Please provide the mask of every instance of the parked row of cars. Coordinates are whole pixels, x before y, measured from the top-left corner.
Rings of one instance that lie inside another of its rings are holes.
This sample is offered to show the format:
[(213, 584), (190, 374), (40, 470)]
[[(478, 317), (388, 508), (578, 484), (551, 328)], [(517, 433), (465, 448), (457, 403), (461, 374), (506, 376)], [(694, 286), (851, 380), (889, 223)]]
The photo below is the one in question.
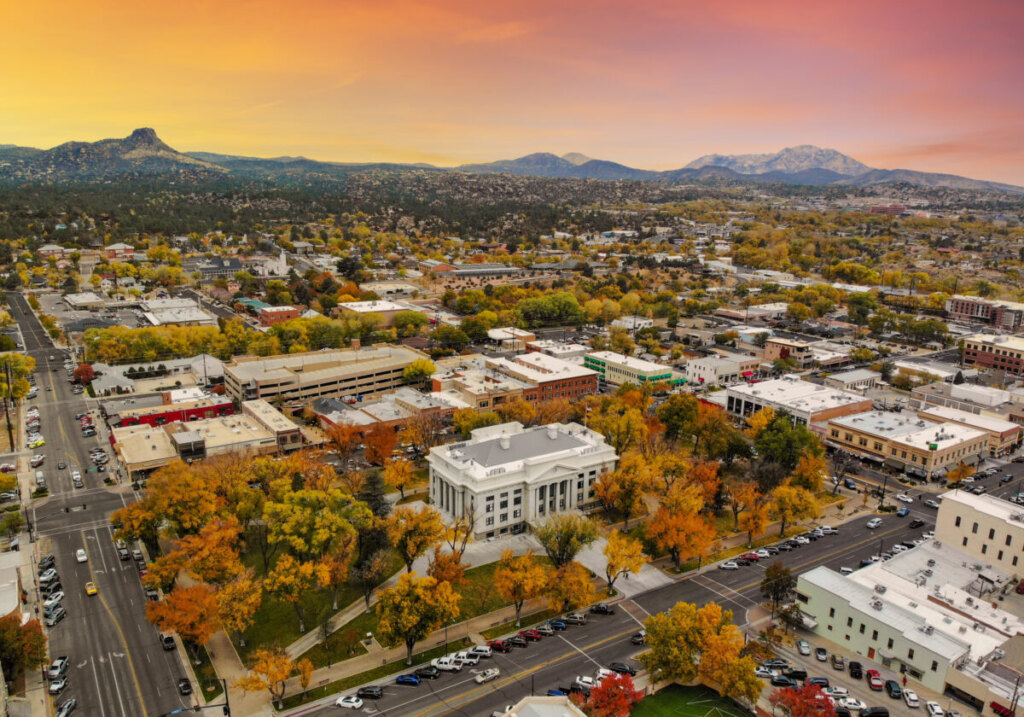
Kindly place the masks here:
[(739, 568), (764, 559), (769, 559), (780, 554), (780, 552), (788, 552), (827, 536), (837, 535), (839, 530), (830, 526), (821, 526), (801, 535), (757, 550), (742, 554), (730, 560), (725, 561), (719, 564), (718, 568), (724, 570), (734, 570)]

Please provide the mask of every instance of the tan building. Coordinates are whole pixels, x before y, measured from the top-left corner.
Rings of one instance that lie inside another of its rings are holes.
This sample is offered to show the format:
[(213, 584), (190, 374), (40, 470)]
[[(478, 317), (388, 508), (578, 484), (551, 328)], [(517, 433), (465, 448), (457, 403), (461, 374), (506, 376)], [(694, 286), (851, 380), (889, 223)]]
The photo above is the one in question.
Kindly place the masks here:
[(936, 539), (948, 544), (980, 561), (1012, 574), (1019, 578), (1024, 576), (1024, 509), (1011, 502), (989, 495), (977, 495), (959, 490), (943, 493), (936, 521)]
[(813, 360), (812, 345), (807, 342), (775, 337), (771, 337), (766, 340), (764, 348), (764, 361), (773, 361), (779, 359), (792, 359), (802, 368)]
[(395, 315), (403, 312), (416, 311), (412, 306), (387, 300), (375, 300), (371, 301), (348, 302), (338, 304), (335, 310), (336, 314), (342, 318), (353, 316), (364, 316), (370, 314), (375, 314), (381, 318), (380, 328), (392, 327)]
[(251, 418), (257, 423), (275, 435), (279, 450), (284, 451), (296, 450), (302, 446), (302, 434), (299, 426), (294, 423), (263, 399), (257, 399), (250, 401), (243, 402), (241, 407), (242, 415)]
[(1020, 446), (1022, 438), (1022, 427), (1010, 421), (990, 416), (975, 414), (971, 412), (944, 406), (927, 406), (917, 411), (919, 417), (940, 422), (953, 423), (985, 432), (989, 438), (988, 444), (990, 457), (1001, 457), (1013, 452)]
[(425, 353), (403, 346), (380, 345), (366, 348), (332, 350), (266, 357), (237, 357), (224, 367), (226, 392), (238, 403), (259, 398), (271, 401), (278, 399), (288, 402), (305, 403), (321, 397), (341, 396), (366, 397), (381, 394), (403, 386), (403, 370), (416, 360), (427, 358)]
[(723, 391), (725, 398), (723, 404), (729, 413), (738, 417), (747, 417), (767, 406), (778, 412), (784, 410), (798, 423), (805, 425), (824, 422), (831, 419), (870, 411), (872, 401), (860, 395), (845, 391), (829, 388), (801, 380), (798, 376), (786, 376), (782, 378), (751, 384), (741, 384), (728, 387)]
[(863, 413), (830, 420), (827, 427), (827, 443), (888, 467), (925, 478), (940, 477), (948, 470), (962, 463), (974, 466), (988, 454), (988, 435), (982, 431), (952, 423), (934, 423), (917, 417), (883, 411), (869, 411)]

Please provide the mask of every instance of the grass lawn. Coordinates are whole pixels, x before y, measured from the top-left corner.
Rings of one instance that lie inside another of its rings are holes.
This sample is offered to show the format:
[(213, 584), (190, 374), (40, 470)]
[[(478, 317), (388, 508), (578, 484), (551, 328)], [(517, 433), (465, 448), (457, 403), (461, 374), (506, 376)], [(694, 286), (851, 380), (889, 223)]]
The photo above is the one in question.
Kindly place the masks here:
[(750, 713), (729, 699), (723, 698), (715, 691), (703, 686), (686, 687), (673, 684), (653, 695), (649, 696), (633, 707), (632, 717), (663, 717), (671, 715), (682, 717), (750, 717)]
[[(403, 657), (395, 661), (352, 676), (317, 687), (306, 692), (284, 697), (283, 705), (285, 710), (292, 709), (308, 702), (317, 700), (358, 686), (370, 682), (376, 681), (393, 674), (404, 672), (408, 670)], [(413, 665), (418, 665), (446, 654), (444, 645), (413, 655)], [(449, 643), (447, 652), (460, 650), (470, 645), (469, 640), (457, 640)]]
[[(491, 563), (472, 568), (466, 572), (466, 582), (456, 589), (461, 594), (459, 622), (497, 610), (507, 604), (493, 587), (493, 575), (499, 564)], [(326, 651), (319, 645), (306, 652), (303, 656), (308, 658), (318, 667), (327, 664), (329, 659), (332, 663), (342, 661), (351, 657), (348, 653), (349, 646), (363, 638), (367, 632), (376, 633), (377, 627), (376, 611), (372, 610), (368, 613), (364, 612), (334, 633), (329, 650)], [(295, 620), (293, 607), (285, 605), (291, 615), (293, 624)], [(537, 560), (549, 562), (547, 558), (538, 556)]]
[[(245, 634), (246, 647), (238, 647), (239, 656), (246, 665), (255, 650), (274, 645), (286, 646), (300, 637), (298, 618), (293, 606), (264, 591), (262, 602)], [(332, 590), (326, 589), (310, 591), (303, 600), (305, 620), (307, 631), (316, 629), (323, 619), (334, 613), (332, 606)], [(354, 584), (347, 584), (339, 591), (338, 606), (342, 608), (363, 597), (361, 589)], [(258, 549), (242, 556), (244, 564), (255, 569), (258, 575), (265, 575), (262, 558)], [(396, 556), (388, 575), (397, 571), (401, 565)], [(347, 656), (347, 647), (339, 646)], [(272, 565), (276, 557), (271, 559)]]
[(199, 665), (192, 659), (192, 666), (199, 684), (198, 691), (204, 698), (208, 702), (217, 698), (223, 693), (222, 682), (218, 677), (205, 647), (195, 648), (187, 646), (188, 655), (198, 655)]

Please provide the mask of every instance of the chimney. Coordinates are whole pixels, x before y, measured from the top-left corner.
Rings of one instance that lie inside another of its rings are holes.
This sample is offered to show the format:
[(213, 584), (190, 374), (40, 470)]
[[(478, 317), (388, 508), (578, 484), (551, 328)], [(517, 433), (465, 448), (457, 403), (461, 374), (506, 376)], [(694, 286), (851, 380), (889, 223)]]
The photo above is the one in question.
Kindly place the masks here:
[(510, 448), (510, 438), (506, 435), (502, 435), (499, 439), (499, 444), (502, 449), (507, 450)]
[(552, 425), (547, 427), (547, 434), (549, 439), (553, 440), (557, 439), (558, 435), (558, 430), (556, 426)]

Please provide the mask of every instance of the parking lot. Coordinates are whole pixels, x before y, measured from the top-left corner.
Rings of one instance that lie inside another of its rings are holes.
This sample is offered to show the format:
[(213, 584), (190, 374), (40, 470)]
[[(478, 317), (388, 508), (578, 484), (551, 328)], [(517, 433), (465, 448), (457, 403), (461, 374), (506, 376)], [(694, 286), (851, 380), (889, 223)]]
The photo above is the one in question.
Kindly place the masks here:
[(107, 309), (85, 310), (70, 309), (59, 294), (39, 294), (37, 297), (44, 312), (57, 318), (61, 325), (65, 326), (79, 322), (101, 322), (106, 325), (116, 325), (134, 328), (148, 325), (144, 319), (140, 320), (132, 308), (122, 308), (111, 311)]

